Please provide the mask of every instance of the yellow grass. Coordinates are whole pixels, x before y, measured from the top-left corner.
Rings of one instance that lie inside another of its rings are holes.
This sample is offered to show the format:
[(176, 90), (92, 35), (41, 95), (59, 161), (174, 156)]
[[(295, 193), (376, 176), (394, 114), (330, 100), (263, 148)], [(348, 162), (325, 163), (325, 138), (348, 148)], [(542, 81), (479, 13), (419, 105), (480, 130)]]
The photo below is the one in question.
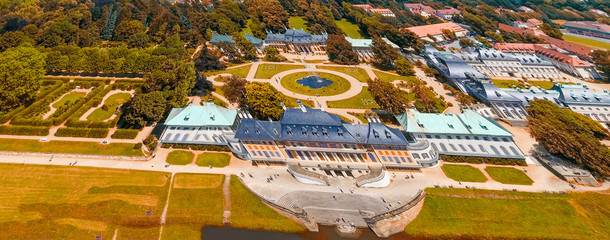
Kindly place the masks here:
[(223, 182), (223, 178), (220, 177), (220, 175), (212, 175), (190, 174), (179, 174), (175, 176), (173, 187), (176, 188), (198, 189), (209, 188), (213, 188), (221, 186)]
[(81, 219), (69, 218), (61, 218), (53, 221), (54, 223), (69, 225), (80, 229), (92, 231), (106, 231), (108, 228), (108, 224), (103, 222), (94, 221)]

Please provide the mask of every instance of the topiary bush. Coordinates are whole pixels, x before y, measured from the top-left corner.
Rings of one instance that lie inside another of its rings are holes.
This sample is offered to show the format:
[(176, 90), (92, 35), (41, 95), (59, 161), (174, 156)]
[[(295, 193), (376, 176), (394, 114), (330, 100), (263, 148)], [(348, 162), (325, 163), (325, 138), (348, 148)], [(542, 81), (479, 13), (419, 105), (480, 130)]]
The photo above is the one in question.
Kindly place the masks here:
[(111, 138), (116, 139), (135, 139), (140, 131), (141, 130), (135, 129), (117, 129), (111, 136)]

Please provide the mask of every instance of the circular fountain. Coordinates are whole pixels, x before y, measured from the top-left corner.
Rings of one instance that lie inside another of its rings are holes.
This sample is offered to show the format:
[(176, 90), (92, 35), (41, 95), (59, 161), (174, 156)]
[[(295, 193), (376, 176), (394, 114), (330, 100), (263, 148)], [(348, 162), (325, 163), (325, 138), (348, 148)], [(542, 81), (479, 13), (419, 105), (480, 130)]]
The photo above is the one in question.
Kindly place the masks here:
[(300, 79), (295, 81), (298, 83), (304, 86), (314, 89), (318, 89), (329, 86), (330, 85), (334, 83), (334, 82), (325, 78), (316, 75), (312, 75)]

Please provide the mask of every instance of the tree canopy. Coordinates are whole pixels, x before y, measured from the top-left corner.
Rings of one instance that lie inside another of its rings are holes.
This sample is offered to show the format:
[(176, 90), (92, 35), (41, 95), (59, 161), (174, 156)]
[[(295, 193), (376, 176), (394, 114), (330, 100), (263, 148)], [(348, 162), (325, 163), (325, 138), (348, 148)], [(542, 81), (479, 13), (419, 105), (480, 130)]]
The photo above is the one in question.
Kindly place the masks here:
[(380, 106), (387, 111), (392, 114), (398, 114), (404, 112), (407, 106), (408, 102), (405, 96), (405, 92), (396, 87), (391, 83), (390, 83), (377, 79), (367, 81), (369, 91), (379, 106)]
[(530, 134), (533, 137), (552, 154), (558, 154), (568, 159), (581, 164), (594, 172), (607, 177), (610, 176), (610, 149), (600, 143), (599, 139), (610, 137), (610, 132), (597, 122), (581, 114), (572, 111), (568, 109), (562, 109), (555, 104), (549, 101), (537, 99), (537, 100), (530, 102), (528, 122), (530, 127)]
[(35, 48), (28, 46), (22, 46), (14, 48), (10, 48), (6, 51), (0, 54), (0, 112), (4, 112), (12, 109), (31, 100), (35, 97), (45, 73), (45, 54), (40, 52)]
[(326, 50), (329, 60), (335, 63), (342, 64), (350, 65), (354, 65), (358, 63), (358, 56), (352, 49), (351, 44), (347, 41), (343, 35), (330, 35), (326, 42)]
[(256, 117), (260, 119), (269, 119), (279, 120), (280, 116), (283, 111), (281, 104), (286, 102), (286, 97), (276, 89), (268, 83), (255, 82), (246, 85), (247, 102), (249, 109), (251, 109)]

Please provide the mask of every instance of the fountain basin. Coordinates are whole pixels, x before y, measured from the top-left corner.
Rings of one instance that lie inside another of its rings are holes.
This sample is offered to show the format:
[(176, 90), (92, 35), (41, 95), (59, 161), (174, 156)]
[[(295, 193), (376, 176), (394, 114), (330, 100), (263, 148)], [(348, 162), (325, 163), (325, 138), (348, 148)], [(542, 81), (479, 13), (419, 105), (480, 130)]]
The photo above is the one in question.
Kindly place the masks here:
[(298, 80), (296, 80), (296, 82), (304, 86), (314, 89), (320, 89), (324, 87), (326, 87), (334, 83), (334, 82), (325, 78), (323, 78), (319, 76), (312, 75), (312, 76), (305, 77)]

